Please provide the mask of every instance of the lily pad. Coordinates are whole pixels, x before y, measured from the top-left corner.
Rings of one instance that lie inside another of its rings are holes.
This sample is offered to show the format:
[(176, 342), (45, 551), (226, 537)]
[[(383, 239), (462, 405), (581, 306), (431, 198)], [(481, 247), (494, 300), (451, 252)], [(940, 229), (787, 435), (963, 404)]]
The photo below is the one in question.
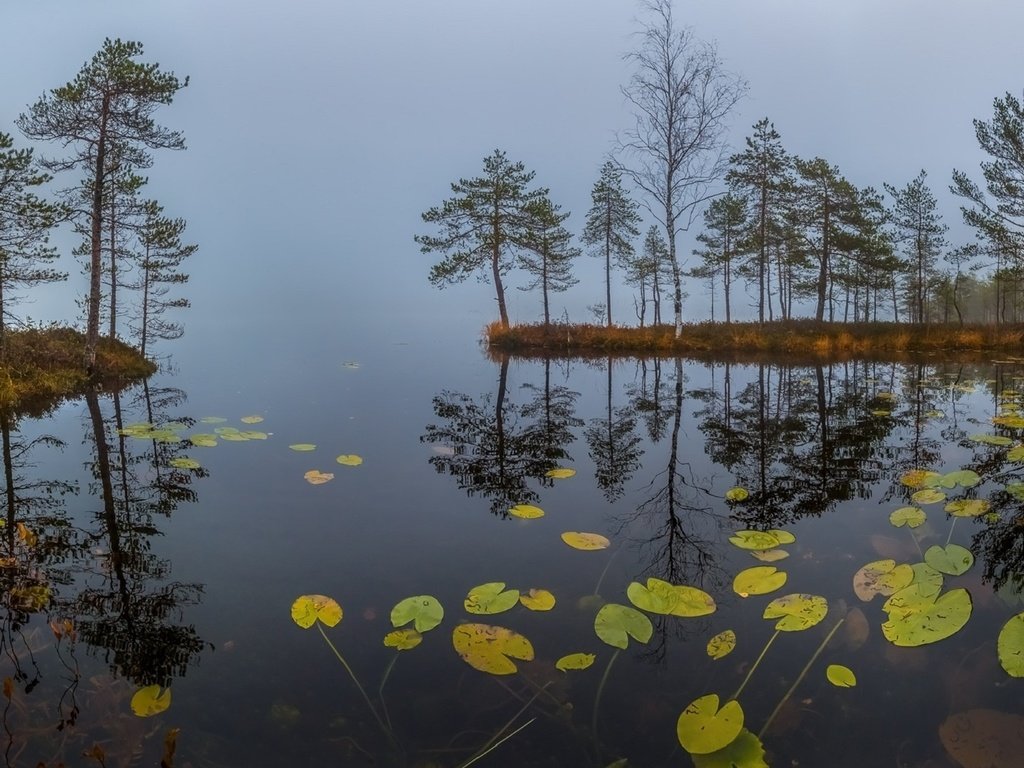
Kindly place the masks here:
[(575, 476), (577, 470), (570, 468), (559, 467), (550, 470), (545, 473), (545, 477), (556, 479), (566, 479)]
[(226, 441), (239, 442), (249, 441), (249, 438), (244, 433), (237, 431), (227, 432), (220, 434), (220, 438)]
[(949, 544), (945, 548), (935, 545), (929, 548), (925, 553), (924, 561), (938, 572), (951, 575), (961, 575), (969, 570), (975, 561), (973, 555), (968, 549), (956, 544)]
[(584, 532), (570, 532), (561, 533), (561, 538), (566, 544), (575, 549), (587, 551), (601, 550), (609, 547), (611, 542), (608, 538), (600, 534)]
[(742, 597), (767, 594), (781, 588), (786, 582), (788, 577), (786, 572), (779, 571), (775, 566), (755, 566), (744, 570), (737, 574), (733, 583), (733, 590)]
[(171, 688), (161, 689), (160, 685), (151, 685), (139, 689), (132, 697), (130, 704), (133, 713), (140, 717), (149, 717), (163, 712), (168, 709), (171, 703)]
[(709, 754), (723, 749), (732, 743), (739, 735), (743, 728), (744, 714), (739, 702), (735, 700), (728, 701), (719, 709), (719, 698), (717, 694), (708, 694), (690, 703), (681, 714), (677, 722), (677, 736), (682, 747), (689, 753), (693, 755)]
[(264, 432), (258, 431), (246, 430), (238, 433), (239, 435), (247, 440), (264, 440), (268, 439), (268, 434)]
[(175, 457), (168, 462), (170, 466), (179, 469), (194, 470), (202, 468), (200, 462), (194, 459), (187, 457)]
[(199, 422), (207, 424), (212, 424), (223, 423), (227, 422), (227, 419), (223, 417), (213, 416), (204, 416), (199, 419)]
[(914, 584), (891, 596), (884, 607), (891, 619), (882, 624), (883, 635), (896, 646), (914, 647), (941, 641), (953, 635), (965, 626), (972, 612), (972, 601), (966, 589), (955, 589), (937, 596), (922, 594), (918, 585)]
[(410, 650), (418, 646), (422, 641), (423, 637), (421, 633), (412, 628), (403, 628), (391, 632), (386, 635), (383, 640), (383, 644), (387, 647), (394, 648), (399, 651)]
[(343, 454), (336, 457), (337, 464), (354, 467), (362, 464), (363, 460), (360, 456), (353, 454)]
[(255, 424), (260, 423), (264, 421), (264, 417), (259, 415), (251, 415), (240, 418), (240, 422), (247, 424)]
[(596, 658), (596, 654), (582, 653), (573, 653), (560, 657), (555, 664), (556, 668), (562, 671), (581, 670), (589, 668), (594, 662)]
[(969, 437), (971, 441), (998, 447), (1009, 446), (1014, 442), (1008, 437), (991, 434), (976, 434)]
[(556, 598), (550, 591), (543, 589), (531, 589), (526, 592), (520, 594), (519, 600), (522, 605), (532, 611), (548, 611), (554, 608), (556, 602)]
[(684, 585), (673, 585), (658, 578), (648, 578), (646, 586), (633, 581), (627, 589), (627, 597), (636, 607), (652, 613), (682, 617), (697, 617), (712, 614), (716, 609), (716, 603), (709, 594), (695, 587)]
[(725, 500), (732, 502), (741, 502), (749, 498), (749, 491), (745, 488), (737, 486), (725, 492)]
[(443, 607), (435, 597), (428, 595), (418, 595), (403, 599), (394, 606), (390, 615), (391, 624), (397, 628), (413, 622), (416, 630), (420, 633), (424, 633), (438, 626), (443, 619), (444, 613)]
[(895, 527), (901, 527), (916, 528), (922, 525), (926, 520), (926, 513), (918, 507), (909, 506), (899, 508), (892, 512), (889, 517), (890, 523)]
[(905, 472), (900, 478), (900, 482), (905, 486), (914, 489), (922, 489), (930, 479), (940, 477), (939, 473), (930, 470), (920, 469), (915, 469)]
[(737, 638), (734, 630), (726, 630), (711, 638), (707, 643), (706, 650), (709, 657), (716, 660), (723, 658), (733, 651), (736, 645)]
[(827, 666), (826, 673), (826, 677), (830, 683), (838, 687), (845, 687), (847, 688), (856, 686), (856, 678), (854, 673), (846, 666), (835, 664)]
[(729, 540), (732, 544), (742, 549), (753, 550), (764, 550), (776, 548), (783, 543), (775, 533), (771, 531), (763, 531), (743, 530), (735, 533)]
[(948, 503), (944, 510), (957, 517), (976, 517), (984, 514), (989, 511), (991, 505), (989, 501), (984, 499), (958, 499)]
[(828, 611), (828, 604), (825, 597), (807, 594), (792, 594), (777, 598), (767, 605), (763, 613), (763, 619), (780, 619), (775, 625), (776, 630), (785, 631), (801, 631), (814, 626), (824, 619)]
[(318, 470), (310, 470), (304, 473), (304, 479), (311, 484), (318, 485), (326, 483), (334, 479), (333, 473), (325, 473)]
[(313, 451), (317, 448), (315, 444), (305, 443), (298, 443), (296, 444), (289, 445), (290, 449), (297, 452), (308, 452)]
[(1008, 461), (1019, 463), (1024, 461), (1024, 445), (1018, 445), (1011, 448), (1007, 453), (1006, 457)]
[(311, 627), (317, 620), (329, 627), (336, 626), (341, 620), (343, 616), (343, 611), (340, 605), (333, 599), (322, 595), (313, 594), (301, 596), (294, 601), (291, 607), (291, 616), (294, 622), (304, 629)]
[(998, 657), (1001, 665), (1009, 676), (1019, 678), (1024, 676), (1024, 612), (1012, 617), (1002, 628), (998, 636), (997, 643)]
[(853, 577), (853, 588), (856, 595), (863, 601), (870, 601), (878, 594), (889, 596), (911, 584), (914, 579), (914, 572), (911, 566), (905, 564), (897, 566), (895, 560), (887, 559), (869, 563), (860, 568)]
[(494, 582), (478, 585), (470, 590), (464, 602), (465, 610), (470, 613), (487, 615), (501, 613), (511, 609), (518, 603), (520, 595), (519, 591), (515, 589), (505, 590), (505, 582)]
[(694, 768), (769, 768), (768, 764), (765, 759), (765, 750), (759, 738), (745, 727), (729, 745), (718, 751), (704, 755), (691, 755)]
[(474, 669), (491, 674), (500, 675), (514, 674), (518, 669), (512, 659), (530, 662), (534, 657), (534, 650), (529, 640), (519, 633), (503, 627), (474, 623), (467, 623), (454, 627), (452, 639), (454, 648), (461, 658)]
[(935, 475), (926, 479), (924, 483), (924, 487), (940, 487), (948, 489), (952, 489), (958, 486), (965, 488), (973, 487), (979, 483), (981, 479), (979, 475), (972, 470), (966, 469), (962, 469), (942, 475)]
[(777, 562), (790, 556), (788, 551), (780, 549), (771, 549), (769, 550), (760, 550), (750, 551), (751, 556), (763, 562)]
[(525, 519), (536, 519), (544, 516), (544, 510), (537, 506), (526, 504), (519, 504), (509, 508), (509, 514), (515, 517)]
[(912, 494), (911, 499), (914, 503), (923, 505), (941, 502), (947, 498), (946, 493), (933, 488), (927, 488), (919, 490)]
[(200, 447), (217, 447), (217, 436), (213, 434), (198, 433), (189, 437), (189, 441), (195, 446)]
[(649, 641), (653, 633), (653, 626), (647, 616), (634, 608), (620, 604), (610, 603), (603, 606), (596, 615), (594, 624), (595, 632), (602, 641), (616, 648), (625, 649), (628, 645), (628, 638), (632, 637), (639, 642), (644, 643)]

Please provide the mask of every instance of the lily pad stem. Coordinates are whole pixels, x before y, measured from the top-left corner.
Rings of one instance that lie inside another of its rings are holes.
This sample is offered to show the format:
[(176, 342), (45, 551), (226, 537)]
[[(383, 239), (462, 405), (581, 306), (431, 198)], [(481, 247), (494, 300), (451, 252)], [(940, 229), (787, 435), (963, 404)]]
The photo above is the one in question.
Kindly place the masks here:
[(593, 594), (594, 596), (598, 596), (604, 579), (612, 563), (620, 550), (616, 549), (609, 558), (597, 581)]
[(780, 701), (771, 714), (758, 734), (759, 740), (763, 735), (768, 729), (776, 716), (800, 684), (811, 667), (820, 655), (831, 639), (845, 621), (845, 616), (840, 619), (829, 633), (824, 639), (792, 685)]
[(477, 761), (481, 759), (505, 742), (513, 737), (535, 721), (537, 717), (533, 717), (514, 731), (492, 745), (484, 751), (479, 753), (463, 764), (458, 768), (466, 768)]
[(607, 666), (599, 683), (596, 694), (592, 717), (592, 731), (596, 738), (598, 730), (598, 716), (600, 700), (611, 669), (614, 662), (618, 657), (621, 649), (616, 649)]
[(945, 545), (947, 547), (949, 546), (953, 533), (957, 519), (958, 518), (954, 517), (950, 525), (949, 531)]
[(756, 660), (749, 670), (747, 674), (737, 690), (730, 699), (735, 701), (745, 687), (767, 652), (769, 648), (774, 641), (780, 634), (780, 630), (776, 630), (775, 632), (767, 642)]
[(389, 737), (393, 739), (393, 735), (391, 731), (381, 718), (353, 671), (332, 642), (327, 636), (319, 622), (315, 625), (326, 642), (348, 673), (380, 726)]
[(378, 696), (387, 726), (390, 732), (393, 728), (385, 701), (383, 691), (390, 674), (401, 652), (396, 652), (387, 666), (383, 675), (381, 681), (378, 691)]
[(531, 697), (515, 715), (492, 736), (490, 740), (483, 745), (480, 750), (465, 762), (460, 764), (459, 768), (466, 768), (483, 757), (529, 725), (537, 718), (532, 718), (514, 731), (503, 738), (500, 738), (505, 731), (510, 728), (517, 718), (530, 707), (537, 698), (551, 683), (547, 683)]

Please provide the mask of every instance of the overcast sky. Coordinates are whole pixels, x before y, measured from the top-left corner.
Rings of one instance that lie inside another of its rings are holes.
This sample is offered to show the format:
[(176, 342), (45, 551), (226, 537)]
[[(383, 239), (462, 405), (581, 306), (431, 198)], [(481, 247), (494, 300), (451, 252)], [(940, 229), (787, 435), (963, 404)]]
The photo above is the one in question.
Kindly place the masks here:
[[(439, 291), (426, 283), (431, 257), (420, 254), (412, 236), (425, 230), (419, 214), (448, 195), (450, 181), (478, 173), (482, 158), (498, 147), (525, 164), (571, 216), (567, 226), (579, 232), (599, 165), (630, 116), (619, 91), (631, 72), (622, 55), (634, 47), (639, 7), (631, 0), (276, 0), (180, 0), (162, 2), (133, 0), (17, 0), (4, 4), (0, 70), (0, 131), (13, 132), (15, 117), (46, 90), (69, 81), (107, 36), (144, 42), (145, 58), (192, 80), (173, 105), (160, 110), (161, 123), (185, 132), (188, 151), (157, 156), (149, 190), (171, 214), (187, 218), (190, 238), (202, 246), (191, 265), (193, 313), (186, 321), (209, 343), (223, 343), (238, 329), (357, 329), (385, 324), (395, 336), (425, 328), (479, 328), (496, 314), (492, 288), (474, 283)], [(727, 67), (749, 81), (749, 95), (733, 116), (732, 142), (738, 149), (755, 121), (768, 115), (791, 154), (825, 157), (857, 185), (905, 184), (925, 168), (956, 239), (966, 237), (947, 187), (954, 166), (979, 175), (972, 117), (990, 118), (993, 98), (1024, 89), (1024, 4), (1016, 0), (813, 0), (676, 0), (676, 18), (716, 44)], [(580, 263), (581, 285), (554, 300), (553, 311), (580, 321), (604, 293), (596, 258)], [(510, 291), (512, 320), (535, 320), (540, 312), (539, 296)], [(700, 319), (708, 310), (696, 285), (686, 316)], [(44, 319), (62, 311), (42, 299), (27, 312)], [(68, 259), (73, 292), (85, 281)], [(613, 299), (625, 314), (630, 294), (621, 290)], [(692, 232), (679, 250), (692, 250)]]

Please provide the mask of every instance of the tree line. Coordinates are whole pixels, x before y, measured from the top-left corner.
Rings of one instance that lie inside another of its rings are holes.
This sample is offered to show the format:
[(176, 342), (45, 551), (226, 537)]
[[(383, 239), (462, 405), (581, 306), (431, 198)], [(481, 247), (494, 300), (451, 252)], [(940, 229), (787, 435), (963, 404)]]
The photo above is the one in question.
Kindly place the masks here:
[[(81, 241), (72, 253), (81, 260), (89, 279), (85, 299), (85, 368), (93, 372), (102, 321), (106, 321), (106, 336), (115, 339), (124, 326), (144, 356), (154, 340), (178, 338), (184, 332), (181, 324), (164, 316), (167, 310), (189, 306), (187, 299), (169, 294), (189, 279), (181, 265), (198, 247), (183, 242), (185, 220), (168, 216), (159, 202), (143, 195), (148, 179), (139, 173), (152, 166), (154, 150), (184, 150), (184, 136), (155, 122), (155, 112), (169, 103), (189, 81), (138, 59), (143, 55), (142, 43), (108, 39), (71, 81), (44, 94), (15, 121), (25, 138), (57, 146), (56, 154), (36, 159), (33, 148), (16, 148), (11, 134), (0, 132), (0, 356), (5, 330), (24, 321), (12, 311), (25, 289), (67, 279), (68, 275), (52, 266), (59, 255), (49, 240), (56, 226), (68, 222)], [(49, 199), (42, 191), (56, 177), (73, 180)], [(127, 305), (121, 291), (133, 291), (136, 302)]]
[[(940, 320), (1017, 321), (1024, 270), (1024, 108), (1011, 93), (995, 100), (992, 120), (974, 120), (976, 138), (990, 160), (982, 163), (983, 186), (956, 169), (950, 191), (961, 199), (963, 218), (975, 234), (973, 242), (952, 246), (925, 171), (904, 185), (858, 188), (824, 158), (804, 159), (788, 153), (769, 118), (757, 121), (743, 151), (729, 155), (724, 141), (729, 113), (746, 92), (746, 82), (726, 71), (714, 48), (674, 22), (671, 0), (643, 1), (650, 18), (642, 27), (639, 47), (626, 56), (636, 67), (632, 78), (622, 91), (633, 112), (634, 124), (620, 135), (591, 192), (592, 203), (579, 239), (604, 264), (604, 299), (598, 313), (612, 327), (612, 270), (634, 290), (634, 309), (640, 324), (666, 322), (669, 302), (677, 337), (682, 332), (683, 277), (708, 282), (714, 321), (716, 298), (724, 304), (724, 321), (733, 321), (733, 292), (739, 282), (752, 290), (759, 322), (792, 318), (809, 305), (818, 321), (874, 321), (882, 318), (921, 324)], [(436, 231), (414, 237), (425, 253), (441, 253), (428, 278), (439, 287), (477, 275), (494, 284), (501, 325), (509, 328), (504, 279), (516, 266), (528, 276), (524, 290), (541, 290), (544, 326), (550, 325), (549, 295), (577, 284), (572, 265), (581, 252), (564, 224), (569, 215), (551, 201), (548, 188), (530, 188), (535, 173), (497, 149), (484, 160), (483, 175), (451, 184), (454, 195), (421, 215)], [(700, 217), (696, 267), (684, 271), (676, 241)], [(642, 207), (654, 221), (639, 244)], [(992, 297), (996, 306), (979, 305), (980, 297)]]

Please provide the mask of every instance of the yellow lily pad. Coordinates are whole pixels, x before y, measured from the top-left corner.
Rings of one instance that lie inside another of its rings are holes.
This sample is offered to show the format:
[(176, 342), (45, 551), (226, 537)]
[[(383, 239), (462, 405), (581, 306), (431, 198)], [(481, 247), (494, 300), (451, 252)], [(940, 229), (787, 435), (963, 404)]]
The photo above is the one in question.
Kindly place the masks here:
[(313, 451), (317, 448), (315, 444), (303, 443), (298, 443), (287, 446), (292, 450), (298, 452), (308, 452)]
[(557, 479), (566, 479), (575, 476), (577, 470), (570, 468), (559, 467), (550, 470), (546, 472), (546, 477)]
[(217, 447), (217, 436), (213, 434), (208, 434), (202, 433), (200, 434), (195, 434), (189, 437), (189, 441), (195, 446), (200, 447)]
[(807, 629), (819, 623), (826, 616), (828, 609), (827, 601), (824, 597), (807, 594), (792, 594), (777, 598), (767, 605), (763, 613), (763, 619), (780, 619), (775, 625), (776, 630), (785, 631), (799, 631)]
[(745, 488), (737, 486), (732, 488), (725, 493), (725, 500), (732, 502), (741, 502), (749, 498), (749, 491)]
[(556, 598), (550, 591), (542, 589), (530, 589), (527, 593), (520, 593), (519, 600), (522, 605), (532, 611), (549, 611), (556, 605)]
[(305, 629), (310, 627), (318, 620), (329, 627), (335, 626), (343, 619), (343, 609), (334, 599), (322, 595), (312, 594), (301, 596), (294, 601), (291, 607), (291, 617), (296, 624)]
[(939, 473), (933, 471), (921, 469), (915, 469), (905, 472), (900, 478), (900, 483), (909, 488), (918, 489), (925, 487), (926, 483), (930, 478), (939, 477)]
[(581, 670), (589, 668), (594, 662), (596, 658), (596, 654), (582, 653), (573, 653), (560, 657), (555, 664), (556, 668), (562, 671)]
[(732, 630), (726, 630), (711, 638), (708, 642), (706, 648), (708, 656), (716, 660), (723, 658), (733, 651), (736, 645), (737, 639), (735, 632)]
[(627, 587), (627, 595), (631, 603), (638, 608), (652, 613), (682, 617), (698, 617), (714, 613), (717, 607), (713, 598), (707, 593), (695, 587), (684, 585), (674, 585), (659, 579), (652, 577), (647, 580), (646, 586), (634, 581)]
[(491, 674), (500, 675), (514, 674), (518, 669), (512, 659), (527, 661), (534, 659), (534, 650), (529, 640), (522, 635), (504, 627), (473, 623), (456, 626), (453, 631), (453, 646), (461, 658), (474, 669)]
[(170, 466), (178, 469), (195, 470), (201, 468), (201, 464), (197, 460), (187, 457), (175, 457), (168, 462)]
[(751, 556), (763, 562), (776, 562), (789, 557), (789, 552), (781, 549), (771, 549), (769, 550), (758, 550), (750, 551)]
[(838, 687), (852, 687), (856, 686), (856, 678), (854, 673), (848, 668), (842, 665), (832, 664), (827, 667), (826, 672), (826, 677), (830, 683)]
[(251, 415), (240, 418), (240, 422), (247, 424), (255, 424), (260, 423), (264, 421), (264, 417), (257, 415)]
[(991, 505), (989, 501), (985, 499), (958, 499), (948, 503), (944, 510), (956, 517), (977, 517), (984, 514), (989, 511)]
[(691, 702), (681, 714), (677, 722), (677, 736), (680, 743), (687, 752), (694, 755), (708, 754), (725, 748), (738, 737), (743, 727), (744, 713), (738, 701), (734, 700), (728, 701), (719, 709), (719, 698), (717, 694), (709, 694)]
[(601, 550), (609, 547), (611, 542), (608, 538), (600, 534), (584, 532), (576, 532), (570, 531), (561, 534), (561, 538), (566, 544), (575, 549), (587, 551)]
[(916, 528), (922, 525), (926, 520), (926, 513), (921, 508), (910, 506), (895, 509), (889, 516), (890, 523), (895, 527), (901, 527)]
[(1003, 626), (998, 636), (997, 643), (998, 658), (1002, 667), (1006, 673), (1012, 677), (1019, 678), (1024, 677), (1024, 612), (1010, 618)]
[(166, 711), (171, 703), (171, 688), (162, 689), (160, 685), (151, 685), (139, 689), (132, 697), (130, 704), (133, 713), (140, 717), (149, 717)]
[(861, 567), (855, 574), (853, 578), (853, 588), (856, 595), (865, 602), (870, 601), (877, 595), (889, 596), (912, 583), (914, 579), (914, 572), (911, 566), (905, 564), (897, 565), (894, 559), (886, 559), (871, 562)]
[(926, 505), (940, 502), (948, 498), (944, 492), (931, 488), (925, 488), (912, 493), (911, 500), (916, 504)]
[(753, 550), (766, 550), (775, 548), (783, 543), (774, 531), (763, 531), (743, 530), (735, 533), (729, 540), (732, 544), (742, 549)]
[(786, 582), (788, 577), (786, 572), (779, 571), (775, 566), (755, 566), (744, 570), (737, 574), (733, 583), (733, 590), (742, 597), (767, 594), (781, 588)]
[(361, 465), (363, 461), (362, 457), (354, 454), (343, 454), (336, 457), (337, 463), (346, 466), (351, 466), (353, 467)]
[(384, 638), (383, 643), (385, 646), (394, 648), (400, 651), (413, 649), (419, 645), (422, 641), (423, 637), (421, 633), (412, 628), (406, 628), (389, 632)]
[(325, 473), (318, 470), (310, 470), (304, 473), (304, 479), (309, 483), (315, 485), (324, 484), (334, 479), (334, 473)]
[(539, 507), (527, 504), (517, 504), (509, 509), (509, 514), (515, 517), (525, 519), (536, 519), (544, 516), (544, 511)]

